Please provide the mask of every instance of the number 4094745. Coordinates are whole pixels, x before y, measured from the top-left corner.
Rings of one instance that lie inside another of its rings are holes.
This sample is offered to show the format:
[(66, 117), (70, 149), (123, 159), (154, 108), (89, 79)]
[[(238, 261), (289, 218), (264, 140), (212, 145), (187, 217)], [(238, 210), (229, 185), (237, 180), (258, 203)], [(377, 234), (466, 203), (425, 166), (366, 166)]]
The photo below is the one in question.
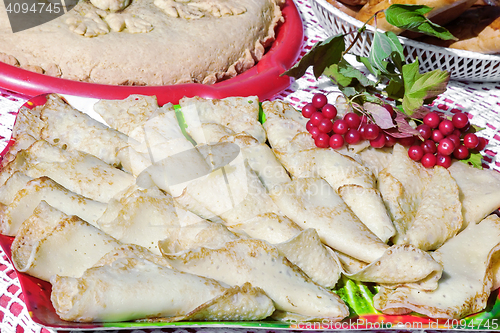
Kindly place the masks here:
[(482, 329), (495, 330), (499, 328), (499, 319), (494, 318), (492, 319), (476, 319), (472, 320), (458, 319), (450, 319), (445, 322), (444, 326), (448, 329)]
[(23, 14), (32, 13), (53, 13), (57, 14), (61, 12), (61, 7), (59, 3), (35, 3), (29, 4), (31, 3), (25, 3), (17, 2), (13, 3), (11, 2), (5, 7), (8, 14), (12, 13), (16, 14), (25, 13)]

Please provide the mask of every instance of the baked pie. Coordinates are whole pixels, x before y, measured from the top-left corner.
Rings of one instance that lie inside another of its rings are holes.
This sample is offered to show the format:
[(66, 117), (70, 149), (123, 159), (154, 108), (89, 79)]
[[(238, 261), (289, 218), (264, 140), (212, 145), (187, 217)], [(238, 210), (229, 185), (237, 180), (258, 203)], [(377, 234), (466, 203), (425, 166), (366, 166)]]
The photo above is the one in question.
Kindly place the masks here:
[(86, 82), (117, 85), (166, 85), (186, 83), (199, 83), (210, 84), (235, 76), (251, 67), (262, 58), (266, 48), (275, 38), (275, 28), (283, 19), (281, 8), (284, 0), (81, 0), (71, 11), (49, 22), (26, 30), (13, 33), (8, 22), (6, 9), (0, 5), (0, 61), (29, 70), (57, 77)]

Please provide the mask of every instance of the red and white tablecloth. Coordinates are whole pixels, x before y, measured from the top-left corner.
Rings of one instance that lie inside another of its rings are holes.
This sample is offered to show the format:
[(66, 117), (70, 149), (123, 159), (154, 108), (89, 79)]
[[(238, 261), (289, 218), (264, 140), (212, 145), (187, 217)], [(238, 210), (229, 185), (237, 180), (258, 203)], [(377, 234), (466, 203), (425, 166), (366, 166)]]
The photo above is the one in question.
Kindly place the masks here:
[[(486, 128), (479, 133), (490, 142), (484, 152), (484, 167), (500, 171), (500, 83), (476, 83), (451, 81), (448, 90), (433, 103), (432, 109), (450, 114), (459, 111), (463, 111), (468, 113), (473, 124)], [(23, 294), (15, 270), (4, 253), (0, 248), (0, 333), (40, 332), (49, 333), (54, 331), (37, 325), (30, 318), (23, 299)], [(273, 98), (288, 101), (299, 109), (306, 103), (311, 100), (313, 94), (317, 92), (329, 93), (329, 98), (333, 100), (339, 91), (324, 77), (317, 81), (309, 70), (304, 77), (296, 81), (287, 89)], [(17, 109), (30, 97), (4, 90), (0, 86), (0, 151), (9, 140), (12, 127), (15, 120)], [(301, 56), (317, 42), (326, 38), (326, 34), (317, 22), (311, 9), (306, 0), (294, 0), (302, 16), (305, 29), (303, 48)], [(202, 332), (242, 332), (247, 330), (227, 329), (203, 329)], [(162, 331), (191, 332), (192, 329), (174, 329), (163, 329)], [(144, 332), (141, 330), (134, 330), (134, 333)]]

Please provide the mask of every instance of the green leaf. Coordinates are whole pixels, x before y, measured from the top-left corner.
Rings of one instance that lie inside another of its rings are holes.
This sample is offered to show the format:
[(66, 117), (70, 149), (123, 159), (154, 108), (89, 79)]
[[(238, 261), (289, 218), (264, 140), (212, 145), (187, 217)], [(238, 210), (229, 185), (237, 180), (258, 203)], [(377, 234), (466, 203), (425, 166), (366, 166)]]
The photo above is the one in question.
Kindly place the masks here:
[(481, 154), (477, 152), (478, 153), (470, 153), (469, 157), (467, 159), (459, 160), (462, 162), (467, 164), (471, 164), (474, 167), (479, 169), (483, 169), (482, 164), (482, 156)]
[(325, 76), (329, 77), (332, 80), (339, 86), (341, 86), (345, 87), (350, 85), (353, 79), (352, 77), (346, 76), (340, 73), (339, 70), (339, 66), (337, 63), (326, 68), (324, 72)]
[(366, 57), (357, 56), (356, 59), (357, 61), (361, 63), (366, 67), (368, 71), (377, 77), (380, 75), (380, 71), (379, 71), (371, 65), (371, 64), (368, 58)]
[(341, 298), (348, 306), (352, 315), (356, 315), (369, 314), (379, 313), (373, 306), (373, 297), (377, 291), (372, 289), (366, 284), (348, 279), (343, 275), (338, 283), (338, 287), (336, 288), (336, 292)]
[(262, 107), (262, 103), (260, 101), (259, 104), (259, 122), (262, 124), (264, 124), (266, 120), (266, 117)]
[[(375, 87), (376, 83), (368, 78), (359, 70), (353, 66), (343, 58), (337, 65), (333, 65), (326, 69), (325, 68), (324, 74), (329, 77), (333, 79), (340, 85), (345, 87), (351, 85), (358, 83), (365, 87)], [(353, 79), (358, 80), (353, 83)]]
[(287, 75), (297, 79), (303, 76), (309, 67), (313, 65), (313, 72), (316, 78), (320, 76), (326, 68), (334, 64), (337, 64), (342, 58), (342, 54), (345, 50), (344, 34), (333, 36), (322, 42), (317, 42), (307, 54), (303, 56), (301, 60), (288, 70), (280, 75)]
[(403, 47), (396, 34), (390, 31), (385, 32), (385, 36), (386, 34), (388, 40), (392, 45), (392, 51), (390, 57), (391, 60), (398, 70), (400, 72), (402, 71), (402, 67), (404, 63), (405, 56)]
[(446, 87), (450, 78), (450, 74), (448, 72), (440, 70), (436, 70), (422, 74), (419, 73), (419, 64), (418, 59), (414, 62), (403, 66), (403, 75), (405, 91), (405, 95), (402, 103), (404, 112), (409, 115), (412, 115), (414, 111), (420, 108), (424, 103), (424, 101), (429, 101), (446, 91)]
[(424, 5), (393, 4), (385, 10), (385, 14), (387, 22), (399, 28), (425, 34), (447, 40), (457, 40), (448, 30), (432, 22), (424, 16), (432, 10), (432, 8)]
[(385, 89), (385, 90), (390, 98), (397, 99), (402, 99), (404, 96), (404, 83), (401, 82), (396, 80), (390, 80)]
[(390, 75), (394, 73), (388, 70), (388, 61), (385, 59), (389, 58), (393, 51), (393, 42), (387, 35), (376, 30), (374, 34), (374, 37), (368, 58), (370, 63), (375, 69), (383, 74)]

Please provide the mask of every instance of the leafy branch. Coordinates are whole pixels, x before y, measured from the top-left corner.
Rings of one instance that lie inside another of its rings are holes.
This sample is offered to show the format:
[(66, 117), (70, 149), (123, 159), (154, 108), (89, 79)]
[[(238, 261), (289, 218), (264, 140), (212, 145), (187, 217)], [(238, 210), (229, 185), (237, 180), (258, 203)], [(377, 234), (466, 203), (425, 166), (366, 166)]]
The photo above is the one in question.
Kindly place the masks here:
[[(396, 34), (390, 31), (384, 32), (375, 29), (368, 57), (356, 56), (357, 62), (363, 64), (369, 73), (365, 74), (350, 63), (345, 56), (358, 41), (371, 18), (356, 30), (334, 36), (316, 44), (297, 64), (282, 74), (298, 79), (303, 76), (309, 67), (313, 66), (313, 73), (317, 80), (322, 75), (331, 79), (338, 87), (354, 110), (365, 115), (385, 132), (396, 138), (415, 136), (422, 137), (415, 128), (429, 111), (425, 106), (446, 91), (450, 76), (448, 72), (439, 69), (424, 73), (419, 73), (419, 58), (410, 63), (406, 63), (405, 51)], [(424, 16), (432, 10), (429, 6), (394, 4), (383, 11), (387, 22), (399, 28), (448, 40), (456, 38), (444, 28), (432, 22)], [(395, 115), (387, 110), (387, 99), (393, 100)], [(346, 49), (345, 36), (356, 34)], [(470, 160), (476, 163), (480, 155), (471, 154)], [(375, 23), (378, 13), (374, 13)]]
[[(333, 36), (322, 42), (318, 42), (299, 62), (283, 74), (296, 78), (303, 76), (309, 67), (313, 65), (313, 73), (317, 79), (322, 75), (329, 77), (339, 88), (346, 97), (362, 105), (366, 102), (371, 102), (383, 104), (381, 100), (374, 97), (373, 93), (380, 93), (394, 100), (401, 111), (410, 117), (426, 103), (430, 102), (445, 91), (449, 78), (449, 72), (437, 70), (423, 74), (418, 73), (419, 64), (418, 59), (409, 65), (405, 63), (404, 49), (395, 33), (388, 31), (383, 33), (375, 29), (372, 44), (368, 57), (356, 57), (357, 61), (363, 64), (374, 77), (374, 81), (347, 61), (344, 56), (358, 40), (360, 35), (366, 28), (366, 23), (356, 31)], [(387, 22), (403, 29), (434, 36), (444, 39), (456, 39), (447, 30), (429, 21), (424, 15), (433, 8), (419, 5), (405, 5), (395, 4), (384, 10)], [(346, 48), (344, 37), (352, 33), (357, 33), (351, 44)]]

